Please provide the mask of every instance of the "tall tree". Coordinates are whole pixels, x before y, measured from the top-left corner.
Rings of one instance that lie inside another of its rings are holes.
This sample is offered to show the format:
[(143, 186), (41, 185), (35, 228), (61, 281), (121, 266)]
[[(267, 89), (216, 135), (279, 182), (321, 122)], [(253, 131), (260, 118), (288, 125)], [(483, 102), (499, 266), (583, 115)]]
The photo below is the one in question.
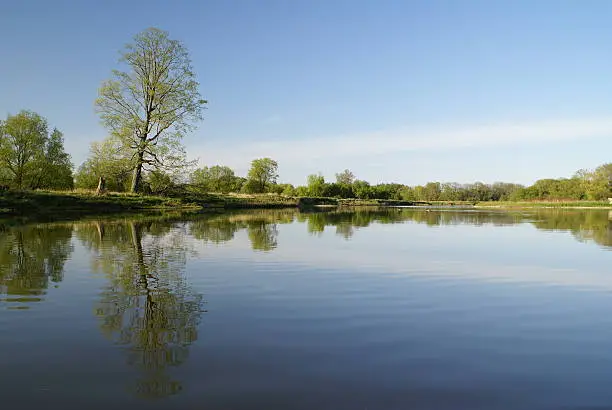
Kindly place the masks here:
[(194, 123), (202, 119), (202, 113), (206, 103), (201, 97), (187, 50), (181, 42), (169, 38), (167, 32), (156, 28), (150, 28), (135, 36), (134, 42), (125, 47), (120, 62), (126, 64), (129, 71), (113, 70), (113, 79), (104, 82), (100, 90), (96, 105), (104, 125), (131, 151), (135, 163), (130, 191), (137, 192), (141, 186), (143, 167), (162, 168), (176, 168), (185, 164), (185, 152), (181, 142), (183, 135), (194, 127)]
[(259, 158), (261, 159), (256, 159), (251, 162), (251, 167), (249, 171), (246, 185), (248, 192), (259, 193), (266, 192), (270, 185), (276, 183), (278, 176), (278, 163), (270, 158)]

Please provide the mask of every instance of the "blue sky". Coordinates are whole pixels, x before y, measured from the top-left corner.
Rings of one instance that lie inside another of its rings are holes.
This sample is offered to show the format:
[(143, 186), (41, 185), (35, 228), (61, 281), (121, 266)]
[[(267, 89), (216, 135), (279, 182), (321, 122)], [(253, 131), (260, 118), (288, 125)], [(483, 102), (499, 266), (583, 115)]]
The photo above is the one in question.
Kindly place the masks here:
[(303, 185), (308, 174), (320, 172), (328, 179), (347, 167), (358, 177), (373, 182), (400, 182), (414, 185), (429, 181), (486, 182), (502, 181), (530, 183), (539, 178), (569, 176), (579, 168), (592, 168), (612, 159), (612, 25), (612, 1), (517, 0), (507, 1), (304, 0), (132, 1), (0, 0), (0, 31), (2, 58), (0, 66), (0, 117), (26, 109), (37, 111), (65, 133), (66, 147), (77, 166), (86, 158), (90, 142), (106, 137), (92, 106), (100, 84), (117, 65), (118, 52), (138, 32), (150, 26), (162, 28), (187, 46), (205, 98), (210, 102), (204, 121), (184, 142), (191, 157), (199, 158), (201, 164), (224, 164), (245, 175), (252, 159), (267, 155), (278, 161), (281, 180)]

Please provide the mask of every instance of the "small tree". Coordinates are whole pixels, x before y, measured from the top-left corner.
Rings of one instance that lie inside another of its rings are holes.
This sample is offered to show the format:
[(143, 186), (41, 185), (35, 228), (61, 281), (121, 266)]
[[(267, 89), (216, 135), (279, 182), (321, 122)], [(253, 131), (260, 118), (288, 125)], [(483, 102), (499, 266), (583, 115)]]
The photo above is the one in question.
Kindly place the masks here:
[(226, 166), (215, 165), (215, 166), (201, 168), (194, 171), (191, 176), (191, 183), (206, 191), (213, 192), (220, 192), (225, 193), (239, 190), (241, 185), (240, 178), (236, 177), (234, 171), (230, 168)]
[(260, 158), (252, 161), (245, 186), (245, 191), (253, 193), (261, 193), (266, 192), (270, 185), (276, 183), (278, 176), (278, 166), (277, 162), (269, 158)]
[(347, 185), (351, 185), (355, 180), (355, 176), (354, 175), (350, 170), (346, 169), (340, 173), (336, 173), (336, 182), (339, 184)]
[(124, 148), (121, 141), (116, 138), (110, 137), (101, 142), (95, 142), (91, 144), (89, 157), (79, 168), (76, 174), (76, 180), (75, 184), (78, 188), (93, 189), (99, 185), (99, 182), (103, 182), (103, 189), (120, 192), (128, 190), (130, 186), (130, 179), (133, 169), (133, 162)]
[(312, 174), (307, 177), (307, 182), (308, 192), (310, 196), (320, 197), (324, 195), (325, 187), (325, 180), (322, 174)]
[(193, 128), (195, 122), (202, 119), (202, 112), (206, 103), (200, 96), (188, 53), (180, 41), (170, 39), (167, 32), (154, 28), (150, 28), (136, 35), (132, 44), (127, 45), (120, 60), (128, 66), (129, 71), (113, 71), (114, 79), (106, 81), (100, 89), (96, 105), (104, 125), (130, 150), (134, 165), (132, 181), (130, 189), (133, 193), (138, 191), (143, 177), (143, 168), (148, 167), (152, 169), (170, 169), (186, 165), (186, 156), (181, 141), (186, 132)]

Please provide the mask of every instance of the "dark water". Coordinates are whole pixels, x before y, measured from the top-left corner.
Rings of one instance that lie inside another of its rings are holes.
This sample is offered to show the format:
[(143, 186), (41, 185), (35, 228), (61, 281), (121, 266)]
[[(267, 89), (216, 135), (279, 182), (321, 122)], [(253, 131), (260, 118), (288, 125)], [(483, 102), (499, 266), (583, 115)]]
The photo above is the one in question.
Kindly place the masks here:
[(607, 211), (540, 211), (511, 213), (484, 211), (433, 211), (390, 209), (383, 211), (339, 212), (304, 214), (282, 211), (200, 216), (162, 216), (8, 227), (0, 230), (0, 407), (8, 408), (329, 409), (612, 409), (612, 214)]

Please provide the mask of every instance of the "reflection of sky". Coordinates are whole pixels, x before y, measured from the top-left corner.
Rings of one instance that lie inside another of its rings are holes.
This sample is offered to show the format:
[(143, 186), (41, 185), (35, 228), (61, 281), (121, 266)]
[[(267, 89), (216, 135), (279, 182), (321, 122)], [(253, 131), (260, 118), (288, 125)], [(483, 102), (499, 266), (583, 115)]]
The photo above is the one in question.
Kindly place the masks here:
[(336, 226), (326, 226), (324, 233), (308, 234), (306, 223), (279, 224), (278, 247), (274, 250), (266, 253), (250, 251), (250, 243), (245, 229), (237, 232), (232, 242), (219, 245), (202, 245), (198, 250), (207, 257), (220, 260), (245, 259), (255, 262), (326, 269), (337, 269), (376, 273), (389, 273), (432, 276), (447, 276), (485, 280), (494, 280), (594, 287), (612, 290), (612, 276), (608, 275), (610, 253), (592, 242), (581, 243), (575, 240), (569, 232), (539, 230), (527, 223), (503, 227), (460, 225), (430, 227), (423, 224), (409, 222), (400, 224), (384, 224), (374, 223), (367, 227), (355, 228), (354, 234), (348, 241), (336, 233)]
[[(447, 392), (446, 388), (462, 391), (491, 389), (510, 401), (514, 397), (536, 400), (523, 408), (559, 408), (558, 403), (609, 402), (609, 370), (612, 363), (609, 346), (612, 331), (608, 291), (612, 291), (612, 278), (608, 273), (610, 253), (591, 242), (579, 243), (567, 232), (539, 230), (527, 223), (504, 227), (460, 225), (434, 227), (408, 222), (400, 224), (376, 224), (356, 229), (350, 241), (336, 234), (336, 227), (328, 226), (321, 235), (309, 235), (306, 223), (278, 224), (278, 247), (270, 252), (252, 251), (247, 229), (237, 232), (233, 241), (215, 245), (192, 239), (190, 244), (198, 253), (187, 258), (187, 283), (208, 301), (197, 341), (190, 348), (189, 361), (169, 372), (182, 382), (186, 390), (171, 399), (176, 408), (192, 408), (194, 403), (222, 403), (214, 408), (241, 408), (238, 400), (252, 400), (253, 408), (289, 408), (287, 404), (264, 403), (283, 392), (294, 401), (327, 394), (331, 385), (338, 394), (361, 394), (370, 400), (368, 408), (375, 408), (376, 399), (412, 389), (423, 394), (424, 402)], [(74, 251), (65, 267), (64, 280), (28, 311), (0, 311), (0, 329), (10, 329), (8, 349), (18, 354), (1, 356), (0, 384), (11, 387), (8, 396), (47, 404), (50, 400), (85, 400), (109, 406), (134, 400), (126, 389), (138, 375), (137, 369), (126, 365), (122, 348), (102, 337), (93, 309), (108, 281), (104, 274), (91, 272), (93, 254), (73, 238)], [(534, 405), (543, 396), (556, 403), (547, 407)], [(538, 384), (537, 394), (527, 392), (532, 382)], [(10, 375), (10, 384), (3, 383), (2, 374)], [(161, 409), (170, 402), (158, 401)], [(597, 292), (577, 292), (584, 288)]]

